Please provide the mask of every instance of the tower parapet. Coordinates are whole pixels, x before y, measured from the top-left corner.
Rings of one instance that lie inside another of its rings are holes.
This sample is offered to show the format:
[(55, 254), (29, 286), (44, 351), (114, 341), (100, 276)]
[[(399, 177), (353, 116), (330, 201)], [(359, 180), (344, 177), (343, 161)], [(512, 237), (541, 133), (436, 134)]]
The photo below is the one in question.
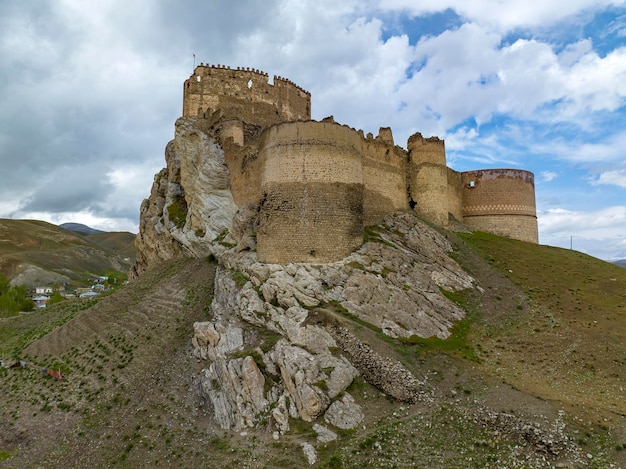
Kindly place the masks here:
[(534, 185), (534, 174), (528, 171), (516, 169), (489, 169), (466, 172), (462, 173), (463, 193), (463, 221), (471, 227), (480, 230), (515, 239), (537, 243), (538, 239), (536, 209)]
[(363, 194), (364, 222), (366, 226), (380, 223), (388, 213), (408, 209), (406, 174), (406, 170), (408, 155), (404, 149), (395, 146), (391, 129), (387, 127), (380, 127), (377, 137), (365, 138), (362, 131), (358, 132), (362, 140), (363, 182)]
[(441, 226), (448, 226), (448, 180), (444, 141), (436, 137), (425, 138), (419, 133), (415, 133), (408, 139), (407, 146), (409, 152), (408, 185), (411, 206), (419, 213), (433, 222)]
[(269, 75), (261, 70), (239, 67), (235, 69), (221, 65), (209, 65), (201, 64), (195, 68), (193, 74), (184, 82), (183, 97), (183, 117), (194, 117), (209, 110), (213, 111), (221, 109), (227, 117), (236, 117), (247, 122), (265, 126), (288, 121), (309, 120), (311, 115), (310, 100), (310, 93), (289, 80), (274, 76), (274, 84), (269, 84)]

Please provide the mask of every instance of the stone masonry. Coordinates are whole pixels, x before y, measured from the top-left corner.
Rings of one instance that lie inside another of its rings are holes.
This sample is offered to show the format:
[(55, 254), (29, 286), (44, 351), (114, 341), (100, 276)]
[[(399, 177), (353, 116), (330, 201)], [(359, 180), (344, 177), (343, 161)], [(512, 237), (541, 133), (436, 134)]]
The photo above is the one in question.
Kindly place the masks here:
[(258, 206), (257, 254), (260, 261), (270, 263), (308, 262), (325, 263), (343, 258), (360, 246), (365, 226), (377, 224), (389, 213), (411, 209), (438, 226), (447, 227), (450, 216), (476, 229), (534, 243), (538, 242), (533, 173), (515, 169), (490, 169), (460, 173), (446, 167), (445, 142), (436, 137), (425, 138), (417, 132), (408, 139), (407, 150), (395, 145), (391, 129), (381, 128), (377, 137), (336, 123), (331, 116), (320, 122), (310, 120), (310, 94), (290, 81), (280, 77), (274, 77), (272, 85), (267, 74), (257, 70), (200, 64), (184, 85), (183, 117), (193, 118), (223, 149), (230, 176), (230, 188), (237, 207)]

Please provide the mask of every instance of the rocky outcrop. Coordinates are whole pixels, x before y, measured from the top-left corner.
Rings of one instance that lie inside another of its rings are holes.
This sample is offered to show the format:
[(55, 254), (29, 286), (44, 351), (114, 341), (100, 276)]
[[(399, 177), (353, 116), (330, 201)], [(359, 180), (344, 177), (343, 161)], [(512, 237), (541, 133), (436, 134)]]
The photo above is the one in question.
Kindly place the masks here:
[(334, 324), (328, 327), (342, 349), (367, 382), (375, 386), (387, 394), (401, 401), (414, 403), (424, 399), (424, 388), (425, 382), (419, 380), (399, 362), (380, 355), (373, 350), (368, 345), (361, 342), (344, 328)]
[(34, 288), (39, 285), (60, 284), (69, 283), (71, 279), (68, 276), (42, 269), (42, 268), (31, 264), (21, 263), (15, 268), (16, 272), (11, 279), (11, 285), (14, 286), (25, 285)]
[[(212, 322), (196, 323), (193, 342), (196, 357), (207, 361), (207, 367), (200, 378), (202, 392), (222, 427), (238, 430), (267, 424), (281, 432), (289, 430), (289, 418), (300, 418), (309, 422), (323, 422), (338, 429), (354, 428), (364, 419), (363, 411), (348, 391), (353, 379), (358, 375), (385, 393), (407, 403), (428, 399), (428, 385), (425, 379), (416, 377), (400, 363), (375, 351), (351, 333), (348, 326), (356, 320), (393, 337), (428, 336), (447, 337), (454, 321), (463, 317), (463, 311), (445, 297), (441, 290), (455, 291), (472, 287), (473, 280), (447, 255), (451, 248), (446, 239), (410, 214), (401, 213), (389, 217), (360, 249), (340, 262), (320, 265), (302, 264), (277, 265), (260, 263), (252, 250), (241, 250), (237, 237), (230, 234), (231, 244), (217, 242), (210, 245), (220, 264), (215, 281), (215, 298), (211, 307)], [(237, 222), (242, 226), (255, 226), (240, 216)], [(245, 229), (238, 231), (241, 237), (249, 236)]]
[(222, 427), (237, 430), (271, 422), (281, 432), (289, 430), (289, 418), (300, 418), (310, 422), (323, 415), (337, 396), (346, 390), (359, 373), (345, 357), (332, 355), (329, 348), (337, 346), (331, 336), (318, 326), (302, 326), (308, 314), (305, 309), (294, 307), (287, 311), (279, 311), (267, 302), (263, 303), (249, 281), (241, 288), (232, 277), (232, 272), (220, 268), (212, 310), (214, 322), (195, 323), (192, 342), (196, 358), (207, 360), (209, 364), (200, 377), (202, 394), (211, 406), (216, 420)]
[(140, 273), (160, 260), (181, 256), (203, 257), (211, 254), (218, 263), (209, 320), (195, 324), (192, 342), (195, 357), (207, 364), (197, 378), (200, 393), (221, 428), (239, 431), (254, 427), (265, 427), (279, 434), (290, 430), (290, 419), (298, 418), (316, 425), (319, 441), (332, 441), (335, 429), (353, 429), (365, 419), (364, 411), (350, 393), (350, 385), (358, 375), (384, 393), (406, 402), (416, 402), (428, 396), (427, 379), (417, 377), (397, 361), (374, 350), (351, 332), (353, 324), (364, 324), (391, 337), (448, 337), (453, 323), (465, 313), (443, 293), (473, 288), (473, 281), (448, 254), (453, 250), (446, 238), (408, 212), (389, 215), (381, 225), (366, 229), (364, 245), (339, 262), (323, 264), (267, 264), (258, 261), (255, 250), (259, 207), (251, 205), (237, 209), (229, 189), (229, 174), (220, 145), (193, 119), (178, 119), (175, 138), (168, 145), (166, 153), (167, 166), (155, 179), (150, 197), (142, 204), (136, 273)]
[(211, 253), (210, 244), (222, 231), (229, 229), (237, 209), (230, 191), (230, 178), (222, 149), (201, 126), (201, 121), (188, 118), (181, 118), (176, 121), (175, 138), (167, 144), (165, 155), (167, 167), (155, 176), (149, 199), (144, 200), (140, 209), (140, 227), (136, 242), (137, 256), (133, 273), (139, 274), (157, 262), (183, 256), (203, 257)]

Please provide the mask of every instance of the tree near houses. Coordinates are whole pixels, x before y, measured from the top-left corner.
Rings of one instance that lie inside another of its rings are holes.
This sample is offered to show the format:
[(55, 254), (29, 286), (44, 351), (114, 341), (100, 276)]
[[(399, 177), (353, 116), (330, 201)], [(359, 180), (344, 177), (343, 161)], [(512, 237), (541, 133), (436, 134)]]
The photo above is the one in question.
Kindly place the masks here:
[(27, 291), (26, 286), (22, 285), (18, 286), (11, 286), (8, 279), (4, 275), (0, 274), (0, 317), (6, 317), (14, 315), (22, 311), (32, 311), (35, 306), (33, 300), (27, 297)]

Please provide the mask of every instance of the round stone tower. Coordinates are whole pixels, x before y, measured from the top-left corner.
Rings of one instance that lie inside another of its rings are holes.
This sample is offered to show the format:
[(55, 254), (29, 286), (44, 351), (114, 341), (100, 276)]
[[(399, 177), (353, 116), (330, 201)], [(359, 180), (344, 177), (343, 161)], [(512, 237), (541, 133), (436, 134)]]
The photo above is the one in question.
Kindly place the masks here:
[(462, 173), (463, 191), (463, 222), (474, 229), (529, 242), (538, 243), (538, 235), (534, 183), (534, 174), (528, 171), (515, 169), (490, 169), (473, 171)]
[(348, 255), (363, 243), (363, 182), (361, 156), (362, 139), (358, 133), (348, 127), (329, 122), (308, 121), (279, 124), (264, 131), (259, 147), (259, 157), (262, 161), (260, 216), (257, 238), (257, 254), (260, 261), (270, 263), (307, 262), (311, 263), (336, 261)]
[(407, 143), (409, 154), (408, 182), (412, 208), (426, 218), (440, 226), (448, 226), (448, 181), (444, 141), (436, 137), (424, 138), (419, 132), (410, 137)]

